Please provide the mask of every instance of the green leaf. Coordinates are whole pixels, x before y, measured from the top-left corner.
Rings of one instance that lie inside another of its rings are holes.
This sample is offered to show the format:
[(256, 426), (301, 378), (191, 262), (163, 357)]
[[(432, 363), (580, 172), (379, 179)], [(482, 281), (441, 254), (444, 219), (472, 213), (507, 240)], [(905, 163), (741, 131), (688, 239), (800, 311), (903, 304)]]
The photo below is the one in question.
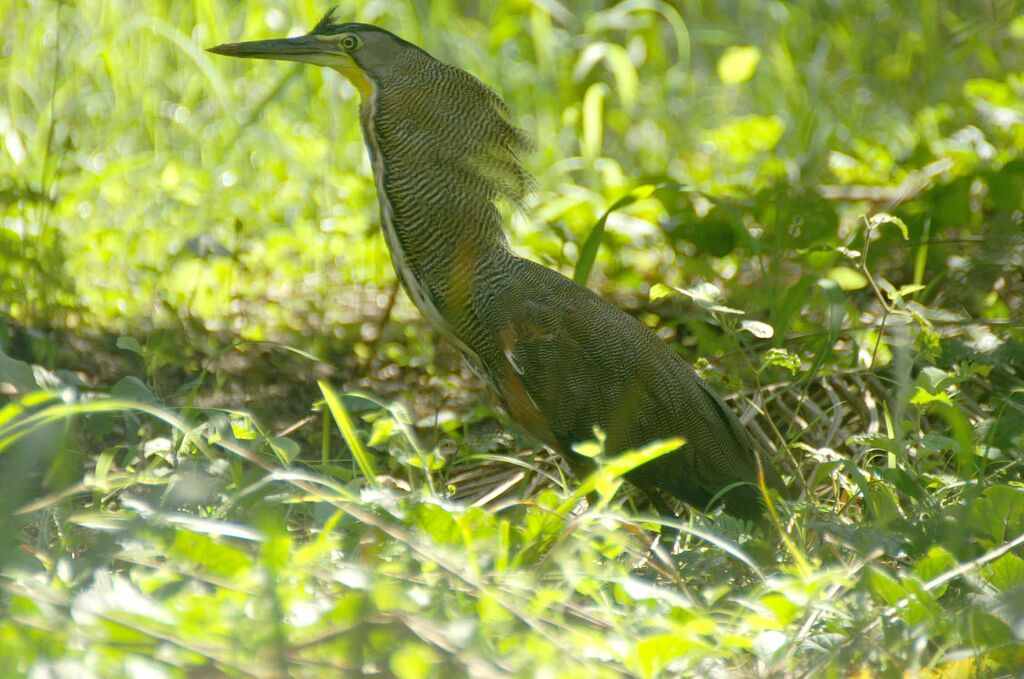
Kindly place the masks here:
[(288, 465), (298, 457), (301, 452), (301, 449), (298, 443), (292, 439), (285, 437), (272, 437), (268, 441), (275, 453), (284, 465)]
[(860, 272), (848, 267), (833, 267), (826, 275), (828, 279), (834, 281), (843, 291), (852, 291), (862, 289), (867, 286), (868, 282), (867, 278)]
[(749, 332), (756, 337), (762, 339), (768, 339), (774, 336), (774, 330), (771, 325), (760, 321), (748, 320), (745, 319), (741, 321), (741, 330)]
[(621, 45), (608, 42), (591, 42), (581, 53), (573, 72), (573, 82), (582, 82), (590, 72), (595, 64), (603, 61), (607, 65), (615, 80), (616, 91), (625, 109), (630, 112), (635, 106), (639, 84), (639, 76), (627, 50)]
[(939, 368), (932, 366), (926, 366), (921, 371), (915, 380), (915, 384), (931, 393), (937, 393), (954, 384), (956, 379), (947, 372)]
[(947, 405), (952, 405), (952, 401), (948, 393), (942, 392), (935, 394), (930, 393), (923, 388), (917, 387), (916, 391), (910, 399), (910, 404), (918, 406), (925, 406), (934, 403), (941, 403)]
[(650, 195), (657, 187), (653, 185), (643, 185), (634, 189), (616, 201), (605, 211), (592, 228), (580, 250), (580, 254), (575, 269), (573, 279), (576, 283), (585, 286), (592, 269), (605, 232), (606, 223), (612, 213)]
[(606, 436), (598, 427), (594, 427), (594, 439), (575, 443), (572, 446), (574, 452), (592, 459), (600, 457), (603, 453)]
[(921, 284), (908, 284), (900, 287), (896, 294), (901, 297), (905, 297), (920, 291), (926, 289), (926, 286)]
[(669, 286), (659, 283), (652, 286), (649, 293), (649, 300), (653, 302), (676, 293), (675, 290)]
[(137, 402), (149, 405), (157, 405), (159, 400), (148, 387), (139, 378), (132, 376), (127, 376), (118, 381), (111, 389), (111, 396), (118, 399)]
[(996, 485), (985, 490), (983, 497), (974, 501), (969, 507), (972, 529), (985, 531), (993, 543), (1002, 543), (1024, 530), (1024, 488), (1004, 485)]
[(137, 354), (143, 357), (144, 353), (144, 350), (140, 343), (135, 338), (128, 336), (119, 336), (116, 342), (117, 347)]
[(414, 524), (431, 537), (433, 541), (439, 544), (460, 545), (464, 544), (464, 537), (461, 529), (452, 513), (440, 505), (426, 503), (422, 503), (415, 506), (411, 514)]
[(583, 97), (582, 110), (582, 138), (580, 143), (582, 156), (591, 161), (599, 157), (603, 145), (604, 123), (604, 102), (609, 90), (608, 86), (601, 82), (597, 82), (588, 87)]
[(947, 405), (952, 405), (952, 399), (947, 389), (956, 383), (956, 377), (934, 366), (928, 366), (922, 369), (915, 380), (915, 392), (910, 400), (911, 405), (924, 406), (934, 403), (941, 403)]
[(993, 562), (984, 566), (981, 572), (986, 581), (1001, 592), (1006, 592), (1016, 587), (1024, 585), (1024, 559), (1011, 552), (1003, 555)]
[(735, 46), (727, 48), (717, 63), (717, 73), (723, 83), (735, 85), (748, 81), (754, 74), (761, 58), (760, 50), (752, 46)]
[(975, 606), (970, 610), (969, 619), (964, 631), (967, 637), (966, 641), (975, 648), (995, 648), (1007, 645), (1019, 641), (1006, 623), (987, 611)]
[(873, 229), (888, 224), (896, 226), (900, 231), (904, 240), (909, 240), (909, 231), (907, 226), (903, 220), (891, 214), (884, 212), (880, 212), (872, 216), (868, 221), (869, 227)]
[(658, 677), (670, 661), (687, 653), (693, 648), (693, 642), (685, 638), (672, 634), (664, 634), (641, 639), (635, 644), (629, 665), (642, 677)]
[(175, 532), (174, 539), (168, 555), (185, 563), (189, 566), (222, 576), (237, 576), (248, 571), (252, 565), (251, 557), (243, 550), (206, 535), (180, 529)]
[(374, 420), (372, 425), (370, 438), (367, 445), (374, 447), (378, 446), (390, 439), (396, 429), (396, 422), (391, 417), (384, 417)]
[(695, 303), (702, 308), (712, 312), (743, 315), (743, 311), (722, 305), (718, 303), (722, 295), (722, 291), (716, 286), (708, 282), (700, 282), (690, 288), (672, 288), (677, 292), (688, 297)]
[(398, 679), (424, 679), (435, 675), (434, 670), (439, 660), (439, 654), (431, 647), (419, 642), (405, 642), (394, 653), (390, 654), (389, 663), (390, 669)]
[[(925, 583), (957, 567), (958, 563), (951, 553), (941, 546), (932, 546), (926, 556), (919, 561), (914, 567), (914, 573)], [(933, 594), (937, 597), (941, 597), (949, 586), (945, 584), (935, 589)]]
[(798, 372), (802, 364), (800, 357), (781, 348), (772, 348), (766, 352), (764, 360), (764, 365), (770, 365), (787, 369), (794, 375)]
[(260, 436), (260, 432), (256, 424), (250, 416), (242, 414), (234, 413), (229, 417), (232, 435), (237, 439), (242, 440), (255, 440)]
[(98, 457), (93, 475), (96, 486), (103, 491), (107, 490), (107, 479), (118, 451), (117, 449), (111, 449), (104, 452)]
[(876, 566), (868, 568), (864, 581), (867, 585), (871, 593), (882, 603), (889, 605), (894, 605), (903, 599), (907, 593), (905, 589), (899, 584), (897, 580), (887, 573), (880, 569), (882, 568)]
[(578, 501), (594, 490), (599, 492), (603, 504), (610, 500), (622, 478), (632, 470), (677, 449), (686, 442), (681, 438), (673, 438), (662, 441), (653, 442), (634, 451), (626, 452), (606, 461), (583, 481), (568, 500), (559, 507), (559, 513), (564, 514), (571, 510)]
[(0, 349), (0, 383), (4, 383), (11, 384), (18, 392), (23, 393), (34, 391), (38, 388), (32, 368), (30, 365), (22, 361), (10, 358)]

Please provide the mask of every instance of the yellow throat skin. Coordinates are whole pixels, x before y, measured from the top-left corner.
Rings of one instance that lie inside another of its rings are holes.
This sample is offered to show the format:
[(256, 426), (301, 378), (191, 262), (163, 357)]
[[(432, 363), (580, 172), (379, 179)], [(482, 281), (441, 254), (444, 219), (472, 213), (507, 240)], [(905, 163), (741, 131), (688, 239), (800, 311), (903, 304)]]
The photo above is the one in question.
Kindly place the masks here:
[(346, 77), (359, 92), (364, 101), (372, 99), (375, 89), (373, 84), (362, 70), (353, 63), (334, 66), (332, 68)]
[(605, 455), (615, 455), (657, 441), (680, 438), (686, 442), (679, 448), (632, 471), (626, 478), (643, 490), (661, 513), (672, 514), (663, 492), (703, 511), (714, 501), (740, 517), (758, 518), (764, 510), (762, 486), (786, 493), (776, 468), (762, 459), (738, 419), (691, 367), (648, 328), (601, 297), (552, 270), (517, 256), (509, 248), (497, 200), (521, 205), (533, 184), (520, 159), (531, 147), (526, 135), (509, 122), (507, 106), (492, 90), (464, 71), (435, 59), (421, 49), (376, 26), (337, 21), (330, 12), (308, 36), (219, 46), (210, 51), (231, 56), (299, 61), (330, 67), (345, 75), (361, 93), (360, 120), (377, 187), (382, 227), (399, 280), (428, 321), (461, 351), (473, 369), (488, 383), (501, 406), (524, 431), (561, 453), (579, 474), (589, 471), (595, 462), (574, 452), (573, 445), (593, 438), (596, 427), (605, 433)]

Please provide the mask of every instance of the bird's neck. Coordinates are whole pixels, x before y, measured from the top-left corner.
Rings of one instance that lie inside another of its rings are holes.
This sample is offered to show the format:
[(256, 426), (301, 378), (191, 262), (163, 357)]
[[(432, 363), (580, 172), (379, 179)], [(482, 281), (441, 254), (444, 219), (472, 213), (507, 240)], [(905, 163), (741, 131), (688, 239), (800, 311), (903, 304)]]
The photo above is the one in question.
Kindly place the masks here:
[(406, 124), (407, 120), (380, 110), (377, 96), (364, 98), (361, 110), (361, 121), (375, 180), (381, 212), (381, 225), (398, 277), (414, 302), (428, 321), (466, 353), (474, 354), (463, 339), (464, 329), (486, 272), (500, 267), (500, 262), (511, 256), (501, 216), (491, 200), (485, 200), (475, 189), (472, 171), (444, 153), (444, 140), (435, 132)]

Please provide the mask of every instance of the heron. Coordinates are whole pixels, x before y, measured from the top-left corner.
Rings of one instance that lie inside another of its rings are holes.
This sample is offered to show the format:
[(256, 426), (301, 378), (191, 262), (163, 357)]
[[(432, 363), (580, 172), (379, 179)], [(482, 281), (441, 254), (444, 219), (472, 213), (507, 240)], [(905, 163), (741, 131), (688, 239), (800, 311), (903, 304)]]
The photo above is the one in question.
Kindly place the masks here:
[(522, 207), (534, 184), (522, 161), (531, 147), (529, 137), (511, 121), (509, 108), (494, 90), (464, 70), (438, 60), (419, 47), (378, 26), (340, 21), (332, 9), (304, 36), (218, 45), (208, 51), (232, 57), (293, 61), (330, 68), (344, 75), (360, 93), (359, 119), (378, 195), (381, 228), (399, 281), (425, 319), (456, 348), (493, 394), (497, 403), (524, 432), (563, 456), (578, 477), (593, 471), (596, 461), (575, 449), (601, 431), (605, 456), (615, 456), (661, 440), (681, 439), (682, 445), (628, 472), (625, 478), (641, 490), (661, 514), (675, 516), (665, 497), (676, 498), (701, 511), (720, 503), (726, 512), (746, 519), (764, 516), (764, 488), (786, 491), (779, 472), (756, 448), (741, 422), (694, 369), (645, 325), (593, 291), (540, 264), (515, 254), (510, 247), (500, 203)]

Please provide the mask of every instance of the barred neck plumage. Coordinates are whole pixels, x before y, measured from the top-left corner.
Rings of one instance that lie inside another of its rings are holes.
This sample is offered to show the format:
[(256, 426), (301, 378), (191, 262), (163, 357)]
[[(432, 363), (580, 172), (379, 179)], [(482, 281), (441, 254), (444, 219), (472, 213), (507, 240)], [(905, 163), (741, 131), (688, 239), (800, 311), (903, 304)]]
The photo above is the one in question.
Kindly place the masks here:
[(531, 188), (531, 179), (519, 163), (519, 155), (529, 146), (524, 134), (507, 121), (505, 105), (491, 90), (464, 71), (442, 63), (421, 52), (411, 52), (408, 67), (392, 69), (400, 76), (374, 84), (371, 92), (362, 99), (361, 120), (377, 186), (383, 229), (398, 276), (413, 300), (431, 323), (465, 350), (458, 330), (467, 307), (472, 304), (475, 282), (482, 267), (510, 255), (502, 217), (495, 204), (500, 198), (518, 206)]

